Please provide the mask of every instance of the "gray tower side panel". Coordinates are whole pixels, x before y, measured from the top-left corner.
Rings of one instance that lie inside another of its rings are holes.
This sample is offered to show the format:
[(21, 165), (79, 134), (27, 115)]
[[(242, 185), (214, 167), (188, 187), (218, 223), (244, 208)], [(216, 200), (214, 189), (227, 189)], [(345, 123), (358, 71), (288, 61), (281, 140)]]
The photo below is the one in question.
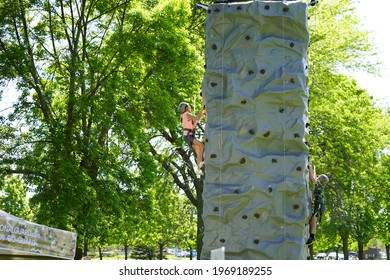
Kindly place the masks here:
[(309, 199), (307, 185), (308, 148), (306, 141), (308, 134), (308, 124), (307, 52), (309, 41), (309, 33), (307, 23), (307, 4), (300, 2), (282, 2), (254, 1), (242, 3), (216, 4), (210, 6), (206, 21), (206, 70), (203, 84), (207, 114), (207, 124), (205, 134), (206, 146), (205, 153), (204, 210), (203, 215), (205, 227), (201, 259), (210, 259), (211, 250), (225, 246), (225, 259), (307, 259), (306, 237), (307, 229), (306, 225), (309, 215)]

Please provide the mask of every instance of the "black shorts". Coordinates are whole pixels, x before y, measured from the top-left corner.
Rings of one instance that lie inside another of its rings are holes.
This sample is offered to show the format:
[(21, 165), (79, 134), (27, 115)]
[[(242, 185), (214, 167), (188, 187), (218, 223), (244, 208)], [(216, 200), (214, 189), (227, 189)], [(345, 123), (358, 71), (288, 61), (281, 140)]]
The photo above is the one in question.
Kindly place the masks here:
[(317, 217), (321, 217), (323, 213), (325, 210), (325, 203), (323, 199), (316, 199), (314, 202), (314, 206), (312, 210), (312, 217), (316, 216)]
[(191, 147), (193, 146), (193, 142), (195, 138), (195, 136), (193, 135), (184, 135), (183, 138), (186, 143)]

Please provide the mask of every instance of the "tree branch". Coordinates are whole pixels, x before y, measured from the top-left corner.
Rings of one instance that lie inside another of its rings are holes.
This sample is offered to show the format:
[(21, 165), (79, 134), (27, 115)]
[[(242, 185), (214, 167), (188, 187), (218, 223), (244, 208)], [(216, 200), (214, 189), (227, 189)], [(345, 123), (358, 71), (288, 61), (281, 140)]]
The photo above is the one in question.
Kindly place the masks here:
[[(172, 176), (175, 183), (179, 188), (183, 190), (188, 198), (192, 204), (196, 206), (197, 204), (197, 200), (191, 190), (188, 184), (188, 178), (183, 169), (184, 168), (180, 168), (177, 164), (173, 162), (168, 162), (164, 160), (161, 159), (161, 157), (154, 148), (151, 144), (149, 144), (150, 148), (152, 154), (168, 173)], [(170, 167), (171, 163), (175, 166), (175, 167), (182, 175), (184, 174), (183, 179), (184, 177), (184, 182), (182, 182), (177, 174)]]

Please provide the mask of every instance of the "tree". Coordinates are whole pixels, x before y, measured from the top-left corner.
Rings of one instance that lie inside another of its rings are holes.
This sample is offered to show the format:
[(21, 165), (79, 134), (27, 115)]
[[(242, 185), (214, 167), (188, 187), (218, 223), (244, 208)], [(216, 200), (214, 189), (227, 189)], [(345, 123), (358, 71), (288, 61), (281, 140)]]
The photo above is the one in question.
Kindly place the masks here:
[[(358, 242), (358, 251), (359, 259), (362, 260), (364, 259), (364, 248), (373, 237), (376, 233), (375, 220), (374, 221), (375, 213), (375, 207), (367, 207), (367, 202), (372, 204), (372, 199), (364, 200), (359, 200), (355, 194), (355, 198), (353, 202), (350, 206), (349, 212), (350, 218), (349, 223), (351, 236)], [(359, 197), (362, 198), (362, 196)]]
[(164, 146), (168, 147), (163, 153), (159, 153), (152, 145), (151, 148), (152, 152), (156, 159), (172, 177), (175, 184), (184, 192), (191, 204), (196, 207), (197, 219), (197, 245), (198, 259), (202, 248), (203, 229), (204, 229), (202, 214), (203, 212), (203, 199), (202, 195), (203, 191), (203, 179), (197, 177), (194, 167), (193, 153), (190, 149), (186, 149), (181, 138), (179, 138), (177, 134), (172, 131), (162, 133), (164, 141)]
[(182, 199), (180, 210), (183, 215), (178, 220), (180, 221), (181, 225), (179, 232), (179, 243), (182, 244), (182, 247), (188, 249), (190, 253), (190, 259), (192, 260), (194, 256), (194, 250), (195, 248), (198, 256), (197, 245), (198, 232), (197, 230), (198, 226), (197, 219), (198, 218), (197, 213), (197, 209), (192, 204), (188, 202), (188, 199), (184, 200)]
[[(309, 72), (309, 77), (313, 86), (319, 87), (321, 84), (323, 89), (327, 89), (326, 85), (327, 75), (330, 74), (348, 73), (348, 71), (355, 71), (359, 70), (374, 73), (378, 66), (377, 63), (373, 63), (367, 58), (377, 56), (376, 48), (373, 44), (372, 35), (368, 31), (364, 29), (356, 13), (356, 8), (353, 1), (349, 0), (337, 0), (335, 1), (324, 1), (313, 7), (309, 7), (309, 18), (310, 40), (309, 61), (310, 65)], [(327, 93), (324, 90), (322, 94)]]
[[(150, 190), (148, 207), (139, 212), (137, 216), (137, 222), (131, 227), (125, 229), (132, 238), (128, 241), (134, 248), (142, 248), (142, 251), (148, 256), (142, 256), (145, 258), (165, 259), (163, 253), (166, 248), (175, 244), (180, 235), (177, 229), (183, 225), (183, 220), (188, 217), (181, 210), (180, 206), (184, 198), (179, 193), (170, 180), (169, 180), (161, 173), (157, 182), (153, 189)], [(143, 257), (139, 255), (135, 257)], [(185, 230), (188, 231), (187, 227)]]
[(382, 153), (380, 159), (381, 163), (381, 167), (379, 170), (379, 178), (378, 182), (375, 186), (377, 190), (375, 193), (377, 203), (378, 207), (377, 218), (376, 222), (378, 231), (378, 235), (380, 239), (384, 242), (386, 251), (387, 259), (390, 260), (390, 215), (389, 211), (390, 207), (389, 203), (390, 199), (389, 195), (390, 193), (390, 157), (387, 153)]
[(386, 145), (386, 134), (383, 115), (380, 110), (375, 108), (370, 96), (356, 84), (354, 80), (341, 73), (354, 70), (372, 71), (377, 66), (372, 64), (363, 57), (375, 55), (375, 49), (370, 43), (369, 34), (361, 29), (350, 0), (335, 1), (323, 2), (319, 6), (312, 9), (310, 18), (311, 42), (309, 57), (310, 66), (309, 70), (311, 99), (310, 106), (310, 132), (311, 156), (319, 171), (330, 175), (333, 188), (329, 187), (327, 196), (329, 216), (328, 222), (334, 224), (338, 230), (343, 246), (344, 255), (348, 256), (348, 239), (350, 235), (358, 239), (363, 243), (367, 242), (367, 237), (359, 236), (358, 232), (366, 223), (372, 226), (365, 233), (372, 236), (373, 209), (358, 213), (361, 207), (367, 203), (367, 198), (373, 199), (373, 186), (378, 178), (375, 172), (378, 162), (378, 154)]
[(380, 111), (375, 108), (371, 99), (366, 92), (359, 87), (354, 80), (345, 76), (350, 72), (355, 70), (373, 72), (377, 67), (369, 58), (376, 55), (375, 47), (371, 43), (370, 34), (362, 29), (356, 14), (352, 1), (346, 0), (324, 1), (314, 7), (309, 9), (310, 15), (309, 25), (311, 33), (309, 60), (310, 94), (310, 134), (311, 156), (319, 172), (330, 174), (331, 184), (327, 190), (327, 210), (330, 216), (321, 227), (328, 228), (337, 228), (343, 245), (344, 256), (349, 256), (348, 244), (350, 235), (361, 243), (367, 242), (367, 237), (359, 236), (357, 232), (367, 225), (366, 234), (372, 237), (373, 217), (372, 208), (359, 212), (360, 207), (367, 207), (367, 198), (373, 199), (373, 186), (377, 178), (374, 173), (378, 161), (377, 154), (386, 145), (383, 117)]
[[(125, 244), (133, 239), (132, 234), (119, 234), (139, 221), (153, 204), (152, 200), (159, 166), (164, 168), (176, 186), (180, 188), (197, 209), (197, 246), (200, 253), (202, 240), (203, 180), (196, 177), (191, 152), (183, 143), (176, 108), (178, 102), (196, 99), (197, 111), (201, 105), (199, 93), (203, 71), (203, 30), (204, 13), (195, 11), (195, 1), (175, 0), (116, 0), (112, 1), (58, 0), (4, 0), (0, 5), (0, 84), (14, 83), (19, 99), (9, 115), (1, 118), (0, 149), (0, 176), (18, 175), (26, 187), (32, 190), (31, 206), (36, 222), (78, 232), (78, 246), (87, 254), (89, 244), (101, 246), (117, 241)], [(365, 92), (358, 88), (355, 82), (338, 73), (351, 69), (372, 71), (376, 67), (362, 58), (375, 53), (367, 32), (361, 31), (350, 0), (322, 2), (309, 10), (311, 37), (309, 77), (311, 97), (310, 108), (312, 157), (319, 170), (330, 173), (332, 181), (342, 190), (341, 197), (345, 199), (354, 185), (358, 189), (357, 198), (364, 194), (361, 190), (375, 183), (372, 176), (377, 164), (377, 151), (384, 147), (385, 139), (379, 136), (383, 125), (381, 114), (372, 107), (372, 103)], [(332, 207), (328, 207), (332, 220)]]
[[(329, 174), (334, 188), (328, 188), (327, 197), (328, 205), (327, 209), (330, 213), (330, 221), (336, 224), (344, 245), (344, 255), (348, 255), (347, 243), (349, 234), (353, 234), (354, 238), (359, 238), (363, 243), (368, 241), (373, 235), (372, 227), (372, 210), (366, 210), (362, 216), (361, 206), (367, 204), (369, 198), (373, 204), (373, 190), (372, 186), (377, 178), (374, 172), (378, 163), (377, 155), (380, 150), (384, 148), (384, 138), (381, 130), (383, 118), (380, 110), (374, 108), (367, 93), (358, 88), (354, 82), (347, 78), (334, 76), (333, 79), (339, 86), (334, 85), (333, 90), (328, 92), (326, 103), (322, 100), (315, 117), (311, 123), (312, 130), (313, 150), (312, 154), (315, 162), (319, 163), (319, 172)], [(359, 235), (361, 227), (371, 226), (364, 231), (370, 238)], [(364, 135), (370, 135), (370, 137), (361, 137)]]
[(31, 202), (36, 221), (52, 226), (77, 232), (80, 246), (86, 251), (88, 247), (88, 241), (110, 236), (111, 226), (119, 226), (118, 221), (111, 218), (124, 216), (120, 198), (124, 189), (133, 189), (136, 198), (152, 186), (156, 175), (156, 165), (150, 152), (149, 141), (157, 131), (164, 130), (168, 127), (175, 130), (174, 104), (196, 88), (202, 69), (200, 65), (201, 58), (194, 44), (198, 39), (190, 34), (189, 28), (192, 11), (187, 1), (138, 1), (118, 0), (109, 2), (77, 0), (67, 1), (25, 1), (5, 0), (0, 8), (0, 78), (1, 82), (14, 81), (20, 94), (18, 102), (4, 124), (12, 130), (2, 139), (7, 146), (1, 147), (5, 154), (0, 164), (0, 171), (10, 174), (21, 174), (27, 185), (35, 190)]
[(28, 220), (32, 219), (32, 214), (30, 209), (28, 205), (27, 193), (27, 189), (22, 180), (18, 177), (11, 176), (7, 176), (4, 178), (0, 178), (0, 209), (6, 212), (23, 219)]

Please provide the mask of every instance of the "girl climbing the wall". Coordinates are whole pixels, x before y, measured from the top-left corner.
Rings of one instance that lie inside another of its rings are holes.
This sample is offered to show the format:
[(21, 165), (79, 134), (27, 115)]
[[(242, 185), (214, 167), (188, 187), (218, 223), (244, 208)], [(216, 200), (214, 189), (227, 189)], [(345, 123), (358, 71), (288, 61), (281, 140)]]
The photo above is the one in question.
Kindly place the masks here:
[(198, 175), (202, 175), (203, 173), (201, 169), (202, 165), (204, 150), (204, 144), (196, 138), (195, 133), (195, 128), (200, 118), (203, 116), (203, 107), (200, 112), (196, 115), (191, 114), (191, 108), (188, 103), (182, 101), (179, 105), (179, 111), (181, 112), (181, 116), (180, 120), (183, 127), (183, 137), (185, 142), (195, 151), (198, 170), (197, 173)]
[(322, 215), (325, 210), (326, 206), (325, 207), (324, 192), (325, 188), (324, 185), (329, 182), (328, 176), (324, 174), (320, 174), (317, 178), (315, 170), (313, 170), (311, 162), (309, 165), (309, 176), (310, 180), (314, 185), (313, 196), (312, 214), (309, 221), (309, 230), (310, 236), (305, 245), (311, 245), (315, 240), (315, 235), (317, 228), (317, 220), (320, 224)]

